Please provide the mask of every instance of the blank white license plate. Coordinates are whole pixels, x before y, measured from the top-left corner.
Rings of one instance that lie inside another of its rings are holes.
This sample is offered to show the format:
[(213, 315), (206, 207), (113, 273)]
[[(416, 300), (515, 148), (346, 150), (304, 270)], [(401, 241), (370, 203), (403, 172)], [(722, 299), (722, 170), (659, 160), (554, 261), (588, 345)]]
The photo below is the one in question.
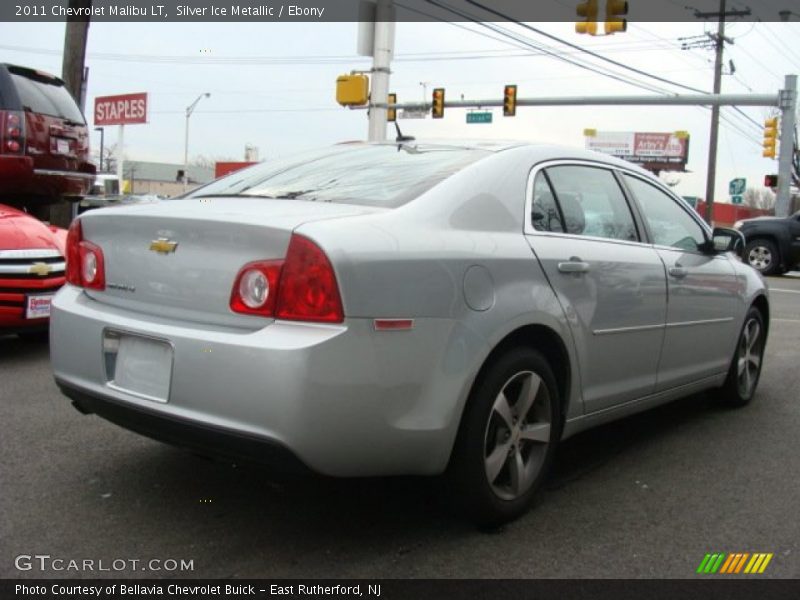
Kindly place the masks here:
[(60, 154), (70, 154), (70, 145), (69, 140), (63, 139), (56, 139), (57, 152)]
[(26, 319), (33, 319), (46, 318), (50, 316), (53, 294), (45, 294), (41, 295), (28, 295), (26, 299), (26, 309), (25, 313)]
[(120, 389), (160, 402), (168, 402), (172, 370), (173, 352), (171, 345), (164, 341), (132, 335), (120, 334), (112, 384)]

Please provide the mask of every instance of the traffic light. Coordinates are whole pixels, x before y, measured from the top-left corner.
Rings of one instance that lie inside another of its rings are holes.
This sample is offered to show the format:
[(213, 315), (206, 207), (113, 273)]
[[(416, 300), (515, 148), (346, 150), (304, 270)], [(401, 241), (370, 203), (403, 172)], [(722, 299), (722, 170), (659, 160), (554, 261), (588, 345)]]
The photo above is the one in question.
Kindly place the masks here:
[(369, 80), (367, 76), (362, 74), (339, 75), (336, 82), (336, 99), (339, 104), (343, 106), (362, 106), (368, 103), (369, 95)]
[(434, 88), (432, 95), (432, 118), (437, 119), (443, 118), (445, 105), (445, 88)]
[(517, 85), (506, 85), (504, 88), (503, 111), (503, 115), (507, 117), (511, 116), (515, 116), (516, 112), (517, 98)]
[(771, 175), (765, 175), (764, 180), (764, 186), (770, 188), (778, 188), (778, 174), (773, 174)]
[(576, 11), (577, 16), (582, 17), (584, 21), (580, 21), (575, 24), (575, 29), (577, 33), (582, 34), (597, 35), (598, 0), (586, 0), (577, 4)]
[(397, 115), (396, 108), (390, 107), (396, 104), (397, 100), (397, 95), (393, 93), (389, 93), (387, 102), (391, 106), (387, 108), (387, 122), (393, 122), (397, 120)]
[(776, 152), (778, 120), (777, 116), (764, 121), (763, 157), (772, 158), (776, 158)]
[(607, 0), (606, 7), (605, 34), (610, 35), (617, 32), (625, 32), (627, 28), (627, 20), (622, 17), (628, 14), (628, 2), (625, 0)]

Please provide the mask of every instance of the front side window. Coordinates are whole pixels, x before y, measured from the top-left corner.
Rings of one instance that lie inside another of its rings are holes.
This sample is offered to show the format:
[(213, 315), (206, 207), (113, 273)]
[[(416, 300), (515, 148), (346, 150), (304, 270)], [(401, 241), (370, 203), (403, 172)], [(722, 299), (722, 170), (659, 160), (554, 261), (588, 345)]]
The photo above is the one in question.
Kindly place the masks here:
[(706, 242), (706, 237), (702, 228), (683, 208), (679, 206), (676, 200), (654, 186), (638, 178), (625, 174), (626, 183), (639, 202), (644, 216), (650, 229), (654, 244), (663, 246), (667, 246), (689, 251), (698, 251)]
[(565, 232), (573, 234), (628, 241), (638, 241), (638, 234), (633, 217), (624, 195), (612, 172), (606, 169), (593, 167), (573, 165), (548, 167), (546, 171), (563, 216)]

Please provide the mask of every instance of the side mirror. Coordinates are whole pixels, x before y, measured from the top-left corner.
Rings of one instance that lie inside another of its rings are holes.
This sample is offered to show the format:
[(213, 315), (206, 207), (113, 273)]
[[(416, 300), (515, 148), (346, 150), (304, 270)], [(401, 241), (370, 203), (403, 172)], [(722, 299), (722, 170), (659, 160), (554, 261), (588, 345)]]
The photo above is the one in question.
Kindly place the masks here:
[(718, 253), (733, 252), (742, 259), (746, 242), (743, 234), (738, 230), (727, 228), (715, 227), (712, 236), (712, 248), (713, 252)]

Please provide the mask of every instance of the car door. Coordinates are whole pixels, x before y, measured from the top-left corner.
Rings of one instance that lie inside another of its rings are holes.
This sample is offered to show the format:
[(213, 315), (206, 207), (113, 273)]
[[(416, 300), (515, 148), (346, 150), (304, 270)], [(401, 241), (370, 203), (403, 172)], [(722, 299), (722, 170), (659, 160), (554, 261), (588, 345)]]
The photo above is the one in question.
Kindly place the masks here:
[(558, 162), (537, 167), (531, 174), (528, 185), (526, 237), (541, 264), (567, 315), (578, 356), (585, 412), (594, 412), (650, 394), (654, 390), (666, 316), (666, 285), (664, 267), (656, 251), (641, 238), (641, 224), (637, 222), (612, 169), (591, 163), (568, 163)]
[(697, 215), (679, 199), (639, 176), (627, 173), (622, 178), (637, 202), (654, 246), (666, 266), (669, 297), (665, 335), (656, 389), (660, 391), (715, 375), (727, 371), (733, 353), (740, 323), (734, 320), (737, 304), (737, 283), (730, 256), (723, 254), (716, 254), (705, 249), (710, 233)]

